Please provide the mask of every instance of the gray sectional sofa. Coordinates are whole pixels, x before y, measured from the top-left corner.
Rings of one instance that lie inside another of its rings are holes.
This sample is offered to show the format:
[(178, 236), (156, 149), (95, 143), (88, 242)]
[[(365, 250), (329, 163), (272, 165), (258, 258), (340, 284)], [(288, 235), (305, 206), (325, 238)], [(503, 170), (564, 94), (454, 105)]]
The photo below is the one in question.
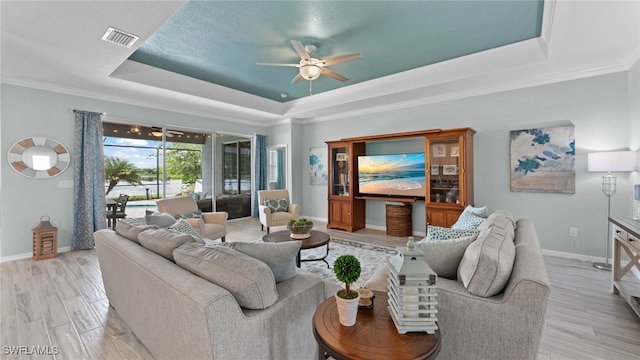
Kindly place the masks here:
[[(312, 317), (319, 304), (334, 293), (337, 287), (326, 283), (317, 276), (297, 270), (293, 278), (275, 284), (277, 300), (266, 308), (251, 310), (240, 306), (230, 291), (186, 270), (167, 258), (140, 245), (133, 237), (129, 239), (111, 230), (105, 229), (93, 233), (106, 293), (110, 304), (156, 359), (315, 359), (317, 355), (317, 345), (312, 332)], [(194, 243), (188, 243), (186, 249), (198, 247)]]
[[(452, 360), (535, 359), (543, 332), (550, 288), (545, 265), (533, 223), (527, 219), (521, 219), (507, 230), (502, 227), (513, 220), (504, 221), (499, 225), (479, 225), (482, 230), (475, 241), (466, 250), (458, 268), (457, 279), (437, 278), (437, 315), (442, 341), (438, 360)], [(382, 266), (365, 284), (368, 289), (387, 292), (387, 275), (386, 266)], [(510, 246), (500, 246), (498, 242)], [(503, 260), (512, 257), (508, 262)], [(500, 290), (494, 287), (500, 285)]]

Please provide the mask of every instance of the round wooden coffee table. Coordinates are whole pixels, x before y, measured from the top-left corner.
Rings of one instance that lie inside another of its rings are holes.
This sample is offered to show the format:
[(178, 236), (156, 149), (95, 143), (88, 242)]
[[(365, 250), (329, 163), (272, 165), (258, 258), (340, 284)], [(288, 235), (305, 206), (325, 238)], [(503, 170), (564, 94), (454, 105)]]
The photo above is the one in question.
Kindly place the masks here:
[(374, 291), (374, 309), (359, 308), (355, 325), (350, 327), (340, 326), (335, 298), (331, 297), (323, 302), (316, 311), (313, 319), (314, 335), (319, 345), (318, 359), (325, 359), (325, 353), (336, 359), (366, 359), (370, 360), (381, 359), (392, 359), (396, 360), (409, 359), (435, 359), (440, 349), (440, 333), (438, 329), (433, 335), (421, 332), (411, 332), (404, 334), (399, 334), (388, 312), (387, 293)]
[[(302, 239), (291, 239), (289, 231), (280, 231), (267, 234), (263, 236), (262, 240), (265, 242), (272, 242), (276, 243), (288, 241), (301, 241), (302, 245), (296, 259), (296, 266), (300, 268), (301, 262), (310, 261), (324, 261), (329, 269), (330, 264), (326, 261), (329, 251), (330, 236), (324, 232), (312, 230), (310, 232), (310, 238)], [(326, 245), (326, 252), (323, 257), (301, 259), (301, 250), (310, 249), (320, 247)]]

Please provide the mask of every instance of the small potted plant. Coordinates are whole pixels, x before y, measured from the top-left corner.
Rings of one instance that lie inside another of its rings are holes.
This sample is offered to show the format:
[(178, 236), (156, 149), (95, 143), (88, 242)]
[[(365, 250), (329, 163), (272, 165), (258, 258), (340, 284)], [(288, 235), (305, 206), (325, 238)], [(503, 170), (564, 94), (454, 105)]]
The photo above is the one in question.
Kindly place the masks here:
[(311, 237), (310, 232), (314, 224), (312, 221), (304, 218), (300, 218), (298, 219), (292, 219), (288, 221), (287, 226), (291, 233), (290, 237), (294, 239), (303, 239)]
[(356, 321), (359, 299), (359, 294), (357, 291), (350, 289), (350, 285), (357, 281), (361, 273), (361, 266), (359, 261), (354, 255), (340, 255), (335, 261), (333, 267), (337, 279), (345, 284), (345, 288), (338, 291), (335, 295), (339, 316), (340, 323), (345, 326), (353, 326)]

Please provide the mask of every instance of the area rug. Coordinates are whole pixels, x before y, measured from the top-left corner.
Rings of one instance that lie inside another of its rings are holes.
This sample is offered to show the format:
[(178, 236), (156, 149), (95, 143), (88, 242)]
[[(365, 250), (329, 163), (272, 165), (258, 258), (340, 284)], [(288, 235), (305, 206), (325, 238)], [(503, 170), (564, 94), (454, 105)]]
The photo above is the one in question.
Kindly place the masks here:
[[(351, 286), (358, 288), (362, 286), (373, 274), (379, 267), (385, 265), (389, 258), (397, 254), (397, 250), (394, 248), (368, 244), (356, 241), (332, 238), (329, 244), (329, 253), (326, 259), (331, 268), (327, 268), (327, 264), (322, 261), (316, 261), (302, 262), (301, 269), (308, 271), (336, 284), (343, 285), (336, 278), (333, 269), (333, 263), (338, 256), (345, 254), (349, 254), (354, 256), (360, 261), (362, 269), (361, 275), (358, 281)], [(323, 257), (326, 253), (326, 247), (324, 246), (318, 248), (303, 250), (301, 255), (302, 259), (315, 258)]]

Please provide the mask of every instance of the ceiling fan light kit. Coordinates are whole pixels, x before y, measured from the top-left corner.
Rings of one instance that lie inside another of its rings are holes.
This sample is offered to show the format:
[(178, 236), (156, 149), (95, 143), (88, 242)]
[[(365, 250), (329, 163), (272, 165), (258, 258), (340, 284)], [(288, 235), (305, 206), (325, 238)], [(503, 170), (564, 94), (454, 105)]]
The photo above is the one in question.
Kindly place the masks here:
[(306, 64), (301, 64), (299, 71), (300, 75), (305, 79), (310, 81), (318, 79), (323, 71), (322, 64), (315, 64), (314, 61), (318, 61), (312, 58), (311, 61), (301, 60), (301, 63), (306, 61)]
[[(325, 67), (351, 61), (361, 59), (361, 55), (358, 53), (336, 56), (325, 59), (316, 58), (314, 53), (318, 48), (314, 45), (309, 45), (303, 46), (301, 42), (296, 40), (291, 40), (292, 45), (301, 59), (298, 64), (266, 63), (257, 63), (257, 65), (297, 67), (299, 72), (290, 83), (293, 84), (302, 79), (312, 81), (317, 79), (323, 74), (339, 81), (344, 82), (349, 79)], [(310, 94), (311, 92), (311, 83), (310, 85)]]

